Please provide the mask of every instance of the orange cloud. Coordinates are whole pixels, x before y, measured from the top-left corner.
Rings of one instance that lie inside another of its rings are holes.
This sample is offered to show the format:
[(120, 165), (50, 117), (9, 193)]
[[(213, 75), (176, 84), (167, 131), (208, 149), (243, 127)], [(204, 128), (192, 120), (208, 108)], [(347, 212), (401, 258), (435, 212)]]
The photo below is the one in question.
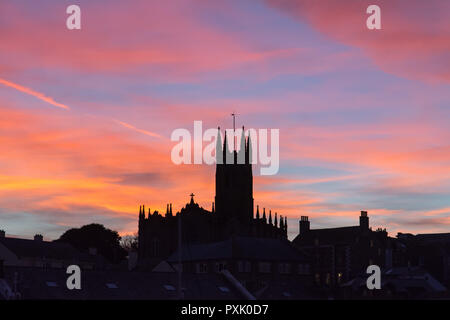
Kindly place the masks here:
[[(134, 131), (122, 130), (107, 118), (102, 119), (76, 115), (48, 113), (44, 116), (0, 106), (0, 164), (4, 170), (0, 178), (0, 209), (9, 212), (22, 212), (39, 216), (42, 221), (57, 220), (62, 225), (67, 225), (67, 220), (55, 212), (67, 212), (67, 215), (78, 215), (77, 221), (89, 222), (103, 217), (112, 221), (124, 217), (133, 222), (129, 225), (116, 225), (115, 228), (124, 233), (135, 232), (135, 219), (140, 204), (145, 204), (154, 210), (165, 211), (165, 203), (172, 202), (176, 211), (188, 202), (190, 193), (195, 191), (197, 202), (210, 209), (213, 189), (213, 174), (203, 167), (195, 166), (175, 166), (170, 159), (170, 145), (166, 141), (154, 140), (136, 141)], [(9, 105), (7, 101), (2, 101), (1, 106)]]
[[(0, 177), (0, 207), (11, 212), (20, 211), (39, 216), (43, 220), (65, 226), (80, 222), (126, 220), (126, 224), (111, 225), (124, 234), (136, 232), (137, 205), (144, 204), (152, 209), (164, 212), (166, 203), (172, 202), (177, 211), (188, 202), (190, 193), (194, 192), (200, 205), (209, 209), (214, 196), (214, 166), (173, 165), (170, 159), (171, 144), (162, 139), (137, 139), (134, 130), (125, 130), (107, 118), (92, 118), (75, 114), (48, 113), (44, 116), (1, 106), (0, 111), (0, 164), (5, 170)], [(409, 135), (416, 130), (423, 132), (420, 143), (432, 142), (434, 134), (443, 136), (441, 130), (434, 131), (424, 123), (419, 126), (410, 126), (407, 122), (381, 126), (349, 127), (345, 130), (305, 127), (283, 131), (282, 160), (323, 161), (333, 165), (344, 164), (351, 168), (350, 174), (339, 176), (328, 175), (318, 178), (295, 176), (255, 177), (255, 203), (275, 213), (295, 219), (301, 215), (308, 215), (317, 219), (327, 217), (353, 219), (359, 211), (367, 208), (357, 202), (344, 205), (333, 201), (346, 194), (338, 190), (332, 192), (306, 191), (311, 185), (323, 183), (349, 181), (363, 181), (372, 174), (373, 182), (379, 173), (392, 175), (391, 179), (379, 180), (383, 187), (391, 186), (403, 190), (419, 185), (424, 186), (443, 187), (448, 178), (449, 149), (435, 150), (433, 154), (411, 148), (419, 146), (415, 135)], [(379, 207), (369, 210), (377, 225), (383, 226), (381, 217), (395, 217), (404, 211), (386, 210), (381, 203)], [(363, 139), (378, 133), (389, 134), (393, 136), (382, 143)], [(447, 209), (429, 210), (430, 215), (445, 214)], [(392, 222), (393, 230), (403, 231), (401, 227)], [(3, 106), (9, 105), (7, 101), (2, 101)]]

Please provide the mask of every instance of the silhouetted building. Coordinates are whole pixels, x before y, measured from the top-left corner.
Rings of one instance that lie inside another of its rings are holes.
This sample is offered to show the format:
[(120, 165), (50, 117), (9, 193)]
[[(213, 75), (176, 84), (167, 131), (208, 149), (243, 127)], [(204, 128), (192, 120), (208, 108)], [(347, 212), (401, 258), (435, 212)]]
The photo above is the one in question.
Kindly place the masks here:
[(373, 232), (369, 225), (369, 218), (366, 211), (361, 211), (360, 222), (358, 226), (321, 229), (310, 229), (310, 222), (307, 216), (302, 216), (299, 225), (299, 235), (293, 240), (293, 244), (298, 248), (309, 254), (311, 258), (311, 267), (315, 282), (318, 286), (331, 287), (341, 284), (361, 273), (366, 271), (367, 267), (374, 264), (382, 268), (392, 266), (392, 250), (391, 241), (385, 229), (379, 229)]
[(448, 293), (447, 288), (443, 285), (429, 273), (424, 269), (420, 267), (393, 267), (383, 271), (381, 277), (380, 289), (370, 291), (367, 287), (367, 274), (362, 274), (349, 281), (341, 286), (339, 298), (350, 299), (419, 299), (442, 298), (448, 298)]
[(164, 216), (156, 211), (152, 212), (148, 208), (148, 216), (144, 205), (140, 207), (138, 232), (139, 238), (139, 245), (138, 252), (140, 265), (153, 266), (167, 257), (178, 248), (179, 222), (181, 226), (182, 243), (207, 243), (225, 240), (234, 235), (249, 237), (287, 239), (287, 219), (263, 208), (262, 213), (257, 205), (256, 214), (254, 212), (252, 161), (251, 156), (252, 150), (250, 137), (246, 139), (243, 130), (239, 150), (229, 151), (226, 134), (222, 145), (219, 127), (216, 151), (216, 171), (215, 200), (210, 211), (199, 206), (194, 200), (194, 194), (191, 194), (190, 202), (175, 215), (172, 210), (172, 204), (168, 204)]
[(445, 285), (450, 288), (450, 233), (420, 234), (414, 235), (410, 234), (398, 233), (397, 238), (398, 242), (403, 246), (403, 254), (401, 257), (404, 266), (418, 266), (424, 268)]
[[(273, 299), (306, 298), (311, 298), (311, 291), (312, 283), (310, 273), (309, 258), (303, 253), (294, 247), (291, 242), (285, 239), (274, 239), (250, 237), (233, 236), (226, 240), (214, 243), (200, 244), (186, 244), (181, 247), (181, 252), (177, 249), (166, 261), (178, 270), (180, 261), (183, 274), (202, 274), (221, 273), (225, 272), (227, 276), (233, 278), (242, 285), (257, 299), (264, 297)], [(275, 287), (284, 289), (278, 293)]]
[[(82, 290), (68, 290), (66, 283), (68, 276), (65, 269), (46, 269), (30, 267), (4, 267), (4, 277), (0, 279), (0, 300), (4, 299), (9, 300), (15, 299), (34, 300), (174, 300), (179, 299), (178, 288), (178, 276), (174, 271), (161, 273), (113, 270), (82, 270)], [(246, 299), (221, 274), (185, 274), (181, 281), (183, 298), (190, 300), (231, 300)]]
[(88, 253), (81, 252), (69, 244), (61, 242), (49, 242), (43, 240), (43, 236), (39, 234), (35, 235), (33, 240), (6, 237), (4, 231), (0, 233), (0, 260), (4, 266), (14, 266), (29, 267), (48, 268), (52, 269), (59, 268), (65, 268), (69, 265), (76, 264), (85, 269), (103, 268), (105, 264), (105, 259), (92, 250)]

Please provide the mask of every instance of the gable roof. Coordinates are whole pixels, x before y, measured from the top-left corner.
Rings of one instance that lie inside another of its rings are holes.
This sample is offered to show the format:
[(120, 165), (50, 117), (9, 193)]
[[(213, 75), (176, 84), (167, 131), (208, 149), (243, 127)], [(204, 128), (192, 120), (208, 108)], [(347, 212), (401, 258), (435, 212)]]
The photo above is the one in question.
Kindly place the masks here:
[(332, 241), (333, 243), (346, 242), (355, 238), (362, 233), (360, 226), (350, 226), (348, 227), (327, 228), (323, 229), (312, 229), (303, 234), (299, 234), (293, 241), (295, 243), (300, 241), (305, 242), (312, 242), (316, 238), (324, 242)]
[[(177, 273), (162, 273), (110, 270), (82, 270), (81, 290), (68, 290), (66, 285), (67, 275), (64, 269), (54, 269), (48, 270), (40, 268), (18, 267), (5, 267), (5, 278), (11, 287), (17, 272), (18, 289), (24, 299), (41, 299), (52, 300), (57, 299), (70, 300), (164, 300), (177, 299), (178, 277)], [(190, 300), (195, 299), (234, 300), (242, 298), (220, 274), (182, 274), (182, 286), (185, 299)]]
[[(416, 288), (420, 288), (425, 292), (443, 292), (447, 291), (446, 287), (444, 286), (429, 273), (421, 267), (394, 267), (383, 271), (382, 274), (381, 288), (392, 286), (397, 291), (408, 291)], [(357, 277), (342, 285), (342, 287), (362, 288), (366, 287), (367, 277), (366, 275), (358, 275)]]
[(19, 257), (42, 257), (60, 259), (69, 259), (80, 253), (76, 249), (69, 244), (60, 242), (53, 242), (30, 240), (26, 239), (10, 238), (0, 238), (0, 243), (2, 244)]
[[(287, 240), (236, 236), (226, 240), (214, 243), (198, 244), (186, 244), (182, 246), (181, 259), (183, 262), (194, 261), (232, 259), (259, 260), (262, 261), (305, 261), (307, 260), (303, 253), (299, 251)], [(178, 261), (178, 249), (166, 260), (173, 263)]]
[(93, 262), (99, 260), (103, 260), (103, 257), (98, 255), (94, 256), (79, 251), (70, 244), (63, 242), (53, 242), (24, 239), (14, 238), (8, 238), (0, 238), (0, 243), (12, 252), (19, 258), (42, 258), (60, 260), (76, 260)]
[(426, 242), (449, 242), (450, 240), (450, 233), (433, 233), (429, 234), (417, 234), (416, 237), (418, 240)]

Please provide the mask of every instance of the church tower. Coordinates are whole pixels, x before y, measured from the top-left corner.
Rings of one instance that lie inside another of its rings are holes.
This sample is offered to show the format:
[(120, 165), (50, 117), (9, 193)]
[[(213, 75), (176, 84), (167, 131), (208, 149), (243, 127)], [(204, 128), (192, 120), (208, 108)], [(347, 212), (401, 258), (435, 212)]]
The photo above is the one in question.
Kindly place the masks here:
[[(218, 131), (216, 150), (216, 179), (215, 212), (225, 221), (230, 221), (234, 219), (244, 224), (249, 223), (253, 218), (253, 182), (251, 158), (251, 144), (250, 135), (246, 140), (243, 126), (240, 141), (240, 149), (237, 151), (235, 147), (237, 141), (233, 141), (233, 151), (229, 152), (226, 130), (225, 134), (223, 146), (221, 140), (220, 127)], [(236, 139), (234, 134), (235, 130), (233, 130), (233, 139)]]

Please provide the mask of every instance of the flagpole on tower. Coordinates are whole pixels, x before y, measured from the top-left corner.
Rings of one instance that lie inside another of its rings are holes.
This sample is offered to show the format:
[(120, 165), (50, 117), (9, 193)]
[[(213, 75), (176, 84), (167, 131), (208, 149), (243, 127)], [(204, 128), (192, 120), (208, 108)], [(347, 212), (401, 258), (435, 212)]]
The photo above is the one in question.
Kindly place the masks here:
[(235, 118), (236, 114), (234, 112), (231, 114), (233, 118), (233, 153), (236, 149), (235, 147), (236, 143), (235, 128)]

